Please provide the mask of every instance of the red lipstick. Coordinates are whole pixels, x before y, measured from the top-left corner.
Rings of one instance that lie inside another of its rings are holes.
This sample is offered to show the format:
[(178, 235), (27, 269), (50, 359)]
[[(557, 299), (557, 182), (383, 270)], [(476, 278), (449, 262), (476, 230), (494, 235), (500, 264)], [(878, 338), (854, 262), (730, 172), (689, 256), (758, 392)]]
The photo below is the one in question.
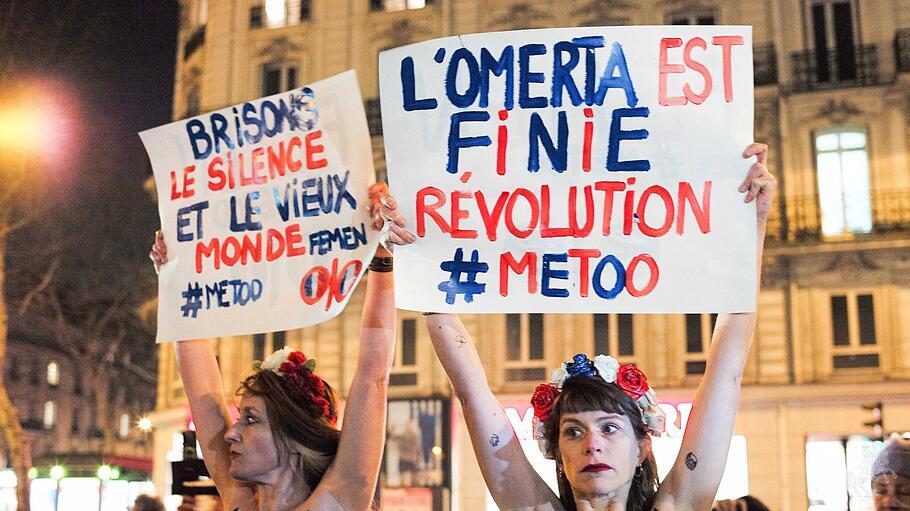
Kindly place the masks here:
[(592, 472), (597, 473), (607, 471), (612, 469), (612, 467), (606, 464), (589, 464), (583, 468), (582, 472)]

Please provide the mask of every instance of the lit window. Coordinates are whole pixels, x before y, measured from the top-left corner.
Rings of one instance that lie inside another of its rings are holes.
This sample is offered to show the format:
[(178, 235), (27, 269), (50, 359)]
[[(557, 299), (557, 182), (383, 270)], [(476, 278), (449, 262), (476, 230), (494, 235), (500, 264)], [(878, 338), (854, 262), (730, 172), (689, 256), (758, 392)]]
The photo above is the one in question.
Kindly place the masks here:
[(842, 369), (879, 366), (879, 350), (876, 331), (874, 294), (869, 293), (850, 292), (830, 295), (831, 326), (833, 351), (833, 368)]
[(119, 428), (118, 433), (120, 438), (123, 439), (127, 438), (129, 436), (130, 426), (130, 417), (128, 413), (122, 413), (119, 418)]
[(55, 362), (50, 362), (47, 366), (47, 383), (52, 386), (57, 386), (59, 383), (60, 374), (59, 376), (59, 365)]
[(266, 27), (273, 28), (295, 25), (302, 21), (310, 20), (311, 14), (311, 0), (265, 0), (264, 6), (252, 6), (250, 16), (250, 28), (261, 28), (264, 22)]
[(286, 18), (286, 9), (285, 0), (265, 0), (265, 11), (268, 24), (271, 27), (284, 25)]
[(545, 366), (544, 319), (543, 314), (506, 314), (506, 367), (506, 381), (536, 381), (545, 379), (547, 375), (547, 370)]
[(396, 11), (418, 9), (424, 8), (433, 2), (429, 0), (370, 0), (371, 10), (378, 11)]
[(815, 143), (819, 199), (823, 234), (828, 236), (852, 233), (869, 233), (872, 228), (868, 158), (866, 147), (866, 135), (864, 131), (855, 129), (825, 130), (815, 136)]
[(55, 424), (56, 416), (55, 403), (52, 401), (47, 401), (44, 406), (43, 425), (45, 429), (49, 429), (53, 428)]
[(806, 469), (809, 511), (833, 511), (837, 510), (864, 511), (872, 509), (871, 483), (870, 479), (872, 462), (882, 447), (882, 442), (874, 441), (866, 437), (855, 435), (845, 439), (840, 438), (819, 440), (808, 438), (806, 445)]

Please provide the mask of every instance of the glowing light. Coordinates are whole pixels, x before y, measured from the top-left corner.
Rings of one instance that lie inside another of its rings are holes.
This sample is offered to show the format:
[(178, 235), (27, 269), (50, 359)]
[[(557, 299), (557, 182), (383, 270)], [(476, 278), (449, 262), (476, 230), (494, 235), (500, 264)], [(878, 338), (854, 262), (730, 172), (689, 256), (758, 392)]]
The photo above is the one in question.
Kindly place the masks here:
[(51, 478), (58, 481), (64, 477), (66, 472), (64, 467), (60, 465), (54, 465), (50, 470), (50, 474)]
[(266, 0), (265, 5), (265, 11), (269, 26), (276, 26), (281, 25), (284, 23), (286, 15), (285, 8), (285, 0)]
[(139, 418), (138, 425), (139, 429), (144, 432), (148, 432), (152, 430), (152, 422), (150, 418), (146, 417)]
[(101, 465), (97, 471), (97, 477), (103, 481), (106, 481), (110, 479), (112, 470), (110, 466), (106, 465)]
[(33, 479), (37, 478), (38, 474), (38, 469), (34, 467), (31, 467), (28, 471), (27, 475), (29, 479)]
[(112, 467), (110, 470), (110, 479), (115, 480), (119, 479), (120, 475), (121, 475), (121, 471), (119, 467)]
[(434, 445), (431, 449), (432, 454), (437, 457), (441, 457), (443, 453), (443, 449), (439, 446), (438, 445)]

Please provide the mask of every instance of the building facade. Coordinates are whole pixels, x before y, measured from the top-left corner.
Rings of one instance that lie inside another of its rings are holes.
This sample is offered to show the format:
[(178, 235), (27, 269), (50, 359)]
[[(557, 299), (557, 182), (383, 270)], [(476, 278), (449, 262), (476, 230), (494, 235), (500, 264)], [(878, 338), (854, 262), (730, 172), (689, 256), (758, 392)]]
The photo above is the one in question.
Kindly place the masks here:
[[(910, 431), (910, 320), (905, 313), (910, 302), (910, 0), (769, 0), (757, 3), (728, 0), (528, 1), (430, 0), (183, 0), (174, 112), (178, 119), (287, 89), (356, 68), (373, 138), (375, 162), (381, 178), (384, 170), (378, 91), (378, 51), (450, 34), (571, 26), (690, 24), (753, 25), (756, 139), (772, 146), (769, 166), (779, 179), (780, 193), (769, 225), (756, 336), (746, 371), (734, 447), (722, 491), (748, 491), (776, 510), (868, 509), (868, 486), (861, 474), (875, 450), (874, 409), (878, 408), (884, 433)], [(663, 454), (669, 458), (704, 367), (713, 319), (711, 315), (509, 315), (465, 316), (484, 361), (486, 374), (521, 435), (527, 436), (528, 400), (534, 386), (575, 352), (608, 353), (642, 367), (675, 422)], [(492, 509), (457, 408), (418, 314), (401, 310), (384, 481), (392, 508)], [(320, 359), (320, 373), (345, 393), (356, 363), (356, 344), (362, 295), (356, 293), (343, 316), (308, 329), (216, 341), (228, 397), (254, 360), (284, 342)], [(168, 485), (165, 461), (178, 455), (174, 434), (187, 427), (189, 419), (171, 345), (162, 345), (155, 424), (156, 484)], [(415, 435), (422, 439), (420, 450), (409, 449)]]

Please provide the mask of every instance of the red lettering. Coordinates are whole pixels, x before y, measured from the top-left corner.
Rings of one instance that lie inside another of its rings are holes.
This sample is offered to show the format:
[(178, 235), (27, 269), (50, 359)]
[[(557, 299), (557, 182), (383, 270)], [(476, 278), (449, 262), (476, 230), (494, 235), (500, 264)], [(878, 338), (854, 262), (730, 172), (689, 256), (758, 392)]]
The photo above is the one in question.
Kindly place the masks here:
[(683, 91), (687, 100), (697, 105), (702, 104), (710, 94), (712, 87), (712, 77), (707, 67), (692, 58), (691, 54), (694, 47), (698, 47), (705, 51), (707, 45), (703, 39), (697, 37), (688, 41), (684, 49), (683, 58), (686, 66), (702, 75), (704, 82), (704, 86), (701, 94), (694, 93), (688, 82), (683, 87)]
[(460, 203), (461, 199), (469, 199), (471, 196), (470, 192), (464, 191), (451, 191), (451, 198), (450, 214), (451, 224), (451, 237), (463, 239), (476, 239), (478, 234), (477, 231), (472, 229), (468, 230), (461, 229), (459, 226), (461, 220), (469, 217), (469, 212), (461, 208)]
[(226, 183), (226, 178), (224, 170), (222, 169), (223, 161), (220, 156), (215, 156), (208, 166), (207, 172), (209, 177), (208, 184), (208, 188), (212, 191), (219, 191), (223, 189)]
[(194, 196), (195, 192), (192, 186), (195, 182), (195, 180), (191, 175), (195, 170), (195, 165), (191, 165), (183, 168), (182, 184), (181, 190), (178, 190), (176, 175), (175, 171), (170, 171), (171, 185), (171, 200), (182, 198), (188, 198)]
[(677, 201), (678, 205), (677, 220), (677, 233), (681, 235), (684, 234), (686, 203), (690, 206), (698, 224), (700, 231), (705, 234), (711, 231), (710, 220), (710, 213), (712, 181), (705, 181), (703, 186), (702, 205), (697, 203), (692, 186), (686, 182), (679, 182)]
[(291, 172), (295, 172), (301, 170), (302, 164), (299, 158), (295, 159), (293, 156), (292, 151), (295, 147), (299, 150), (302, 146), (302, 143), (300, 137), (294, 136), (288, 144), (288, 147), (286, 155), (287, 165)]
[(594, 217), (594, 210), (593, 193), (590, 186), (584, 186), (586, 220), (584, 227), (579, 228), (577, 221), (576, 207), (577, 197), (577, 187), (572, 186), (569, 191), (569, 216), (570, 228), (574, 237), (578, 238), (587, 237), (593, 229)]
[(659, 58), (659, 83), (658, 87), (659, 99), (659, 104), (663, 106), (678, 106), (686, 104), (686, 98), (683, 96), (667, 97), (667, 75), (683, 73), (686, 68), (680, 64), (668, 64), (667, 49), (683, 46), (681, 38), (662, 38), (660, 43)]
[(303, 238), (300, 232), (300, 224), (293, 224), (286, 227), (285, 231), (285, 235), (287, 242), (287, 256), (290, 257), (306, 254), (306, 249), (305, 245), (299, 245), (303, 242)]
[(197, 242), (195, 257), (195, 270), (197, 274), (202, 273), (203, 269), (203, 259), (205, 258), (212, 257), (214, 261), (214, 269), (220, 269), (220, 243), (218, 238), (213, 238), (207, 246), (204, 242)]
[[(593, 121), (586, 120), (584, 123), (583, 146), (582, 161), (582, 171), (589, 172), (591, 168), (591, 148), (593, 136)], [(583, 109), (584, 116), (588, 119), (593, 118), (593, 109), (589, 107)]]
[[(540, 214), (539, 206), (535, 196), (530, 190), (523, 188), (517, 188), (510, 197), (506, 205), (506, 214), (505, 221), (507, 229), (515, 236), (519, 238), (526, 238), (532, 234), (538, 222)], [(515, 203), (518, 197), (523, 197), (528, 203), (530, 210), (531, 216), (527, 230), (522, 230), (516, 227), (513, 218)]]
[[(666, 189), (658, 185), (652, 185), (643, 192), (639, 200), (637, 210), (639, 231), (650, 237), (657, 237), (662, 236), (668, 232), (672, 226), (673, 220), (674, 208), (671, 195)], [(658, 228), (653, 228), (647, 224), (645, 213), (648, 199), (655, 194), (663, 200), (665, 208), (665, 214), (664, 223)]]
[(484, 194), (480, 190), (475, 193), (475, 199), (478, 205), (479, 211), (484, 224), (487, 237), (491, 241), (495, 241), (497, 238), (498, 223), (509, 195), (508, 192), (502, 191), (497, 199), (492, 212), (488, 209)]
[[(647, 295), (655, 288), (659, 278), (659, 269), (653, 257), (647, 254), (640, 254), (632, 259), (629, 264), (626, 271), (626, 289), (632, 297), (639, 297)], [(644, 288), (639, 290), (634, 285), (634, 274), (637, 267), (640, 262), (644, 262), (650, 269), (650, 274), (648, 282)]]
[(575, 257), (579, 259), (579, 279), (580, 284), (579, 289), (579, 293), (581, 297), (588, 297), (589, 279), (589, 259), (600, 257), (601, 253), (599, 249), (569, 249), (566, 254), (570, 257)]
[[(541, 237), (544, 238), (571, 236), (572, 232), (571, 228), (567, 227), (561, 228), (552, 228), (549, 226), (550, 218), (550, 191), (548, 185), (541, 185)], [(570, 201), (570, 207), (572, 210), (569, 215), (574, 216), (574, 203)]]
[(240, 242), (233, 236), (226, 236), (222, 242), (221, 249), (221, 259), (228, 267), (232, 267), (240, 260), (241, 250)]
[(510, 251), (500, 255), (500, 294), (503, 296), (508, 296), (508, 272), (510, 269), (517, 275), (522, 273), (528, 269), (528, 283), (527, 287), (529, 295), (537, 293), (537, 255), (533, 252), (526, 252), (522, 257), (520, 261), (516, 261)]
[(267, 230), (266, 251), (266, 260), (270, 262), (278, 259), (284, 253), (285, 245), (285, 240), (280, 231), (271, 228)]
[(260, 172), (265, 169), (265, 162), (262, 161), (265, 151), (263, 147), (257, 147), (252, 151), (251, 162), (251, 175), (253, 184), (263, 184), (268, 181), (265, 175)]
[(324, 152), (324, 146), (314, 142), (320, 138), (322, 134), (321, 129), (310, 133), (305, 136), (306, 158), (306, 166), (308, 170), (316, 170), (327, 166), (327, 159), (315, 159), (315, 155)]
[(618, 181), (599, 181), (594, 184), (596, 190), (605, 192), (604, 202), (603, 217), (602, 234), (606, 236), (610, 235), (611, 229), (611, 224), (614, 192), (623, 191), (626, 187), (625, 183)]
[[(443, 192), (437, 188), (433, 187), (425, 187), (418, 191), (416, 199), (416, 208), (417, 224), (416, 228), (418, 237), (424, 237), (426, 233), (426, 224), (425, 215), (429, 215), (436, 223), (440, 230), (444, 233), (450, 232), (450, 227), (436, 210), (445, 204), (446, 200)], [(426, 204), (425, 200), (427, 196), (431, 196), (437, 199), (434, 204)]]
[(273, 180), (279, 177), (283, 177), (286, 173), (287, 160), (286, 159), (287, 153), (285, 149), (285, 145), (282, 140), (278, 145), (277, 154), (274, 145), (269, 145), (267, 149), (269, 176)]
[[(508, 141), (508, 130), (505, 125), (501, 125), (498, 127), (497, 146), (497, 165), (496, 170), (499, 175), (504, 175), (506, 170), (505, 168), (506, 152)], [(501, 121), (505, 121), (508, 117), (508, 110), (500, 110), (498, 115)]]
[[(312, 305), (319, 301), (328, 288), (330, 279), (329, 272), (324, 266), (315, 266), (308, 271), (301, 280), (300, 287), (300, 294), (303, 301), (308, 305)], [(317, 279), (315, 290), (312, 285), (307, 283), (314, 277)], [(311, 297), (307, 293), (308, 286), (313, 294)]]
[(742, 36), (716, 36), (711, 39), (713, 45), (722, 47), (723, 77), (724, 81), (724, 97), (726, 102), (731, 102), (733, 98), (731, 60), (732, 46), (739, 45), (743, 45), (744, 41)]

